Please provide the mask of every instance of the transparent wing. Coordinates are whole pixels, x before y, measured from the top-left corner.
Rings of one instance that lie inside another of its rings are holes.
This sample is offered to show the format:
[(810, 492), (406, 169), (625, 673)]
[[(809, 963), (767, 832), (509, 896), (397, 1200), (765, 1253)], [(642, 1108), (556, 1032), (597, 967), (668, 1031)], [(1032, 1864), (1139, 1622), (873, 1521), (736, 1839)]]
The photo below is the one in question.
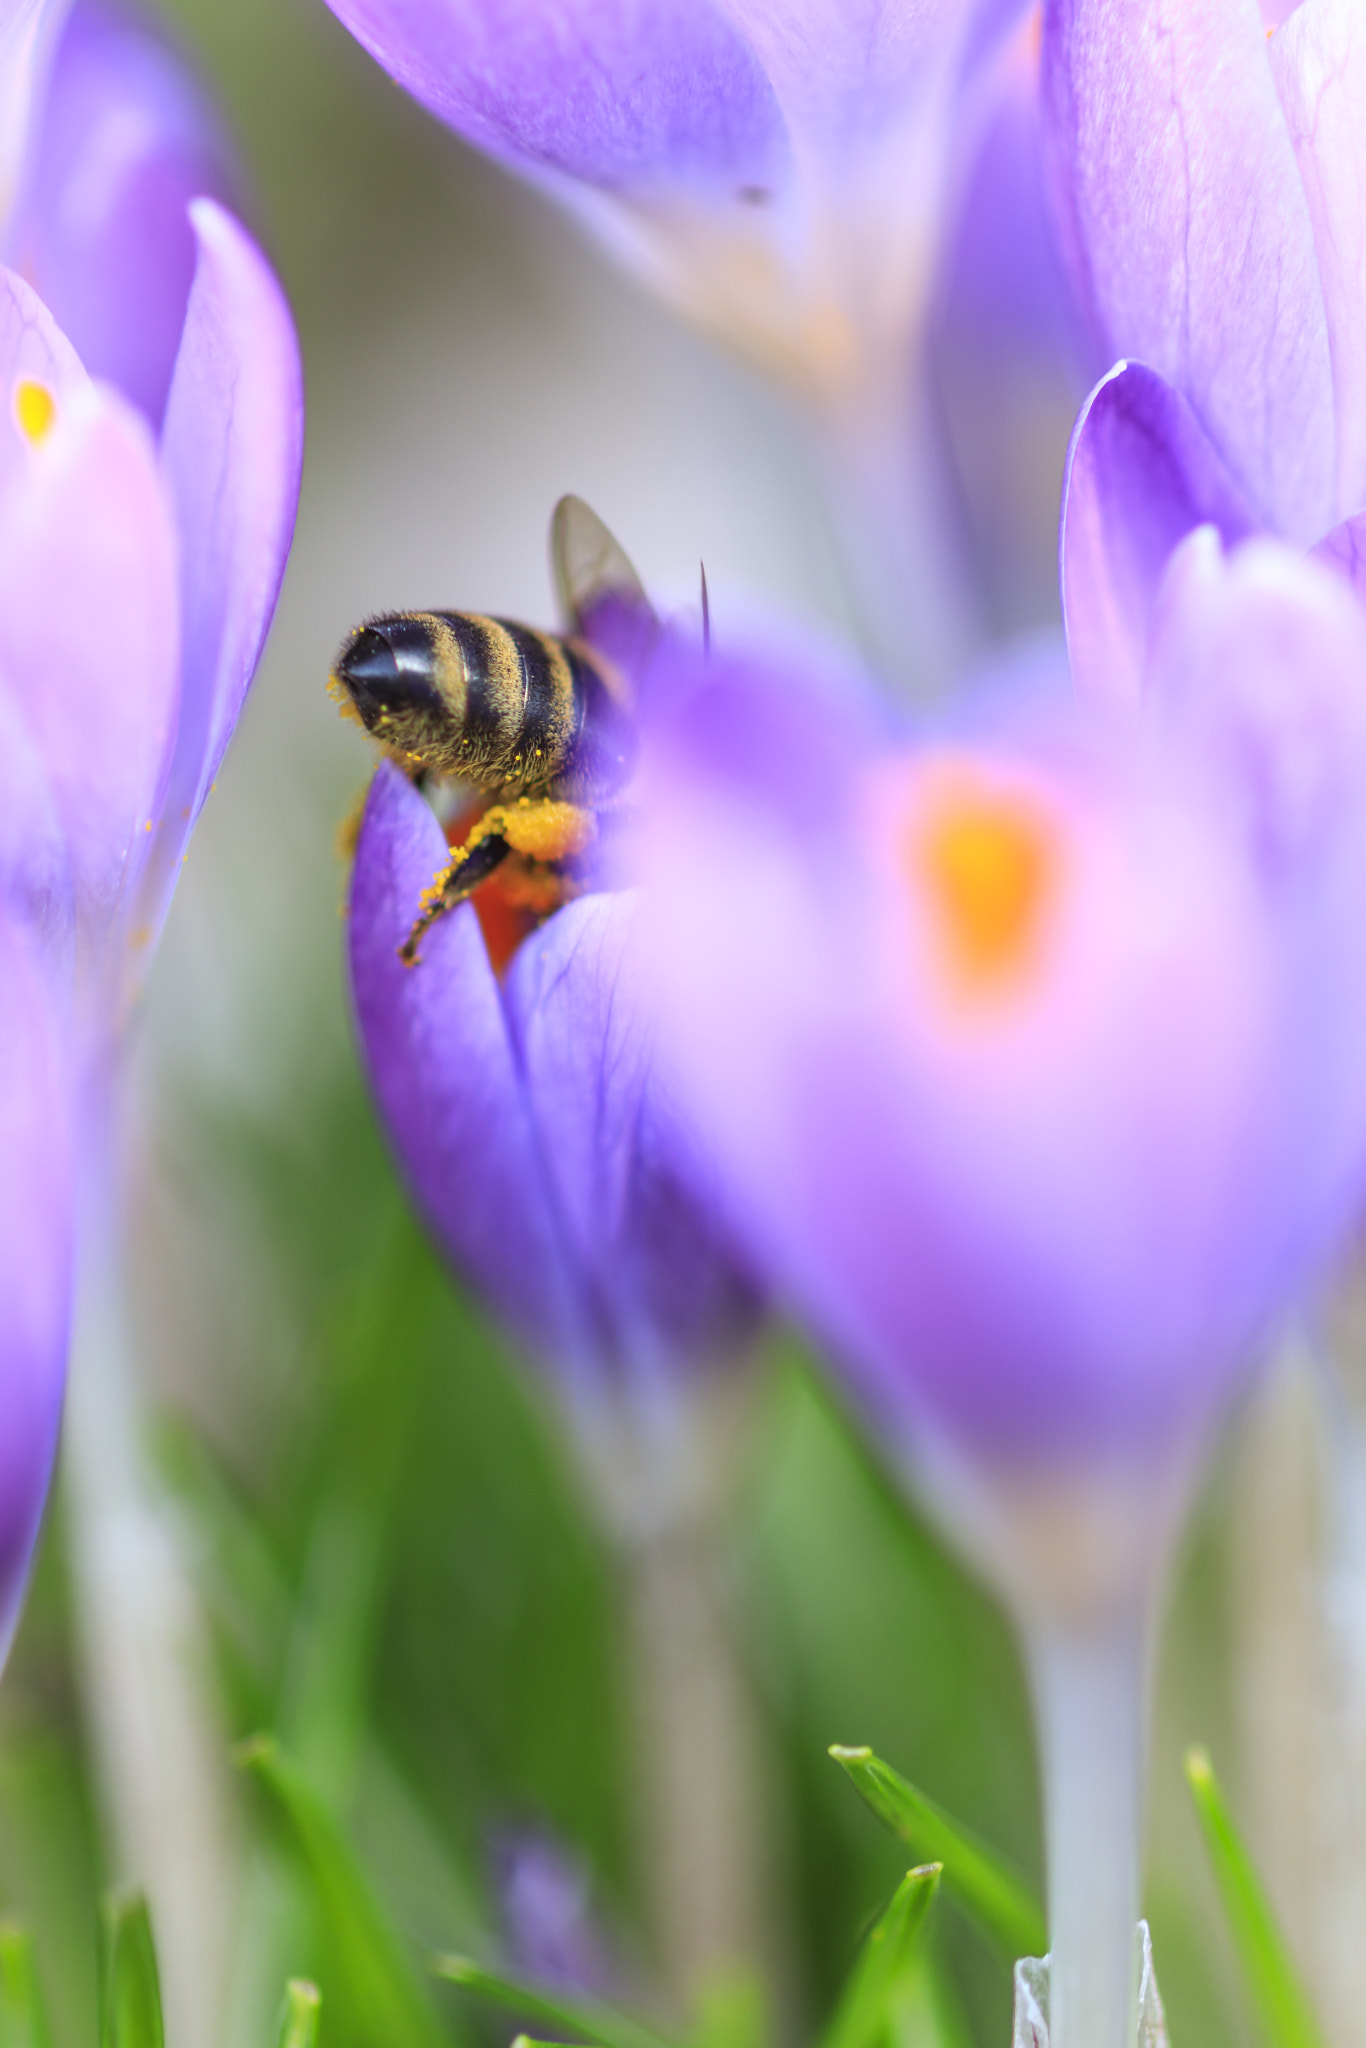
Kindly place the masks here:
[(568, 494), (557, 503), (551, 522), (550, 547), (553, 573), (562, 615), (568, 631), (602, 650), (631, 677), (648, 657), (658, 631), (658, 620), (634, 567), (610, 531), (582, 499)]

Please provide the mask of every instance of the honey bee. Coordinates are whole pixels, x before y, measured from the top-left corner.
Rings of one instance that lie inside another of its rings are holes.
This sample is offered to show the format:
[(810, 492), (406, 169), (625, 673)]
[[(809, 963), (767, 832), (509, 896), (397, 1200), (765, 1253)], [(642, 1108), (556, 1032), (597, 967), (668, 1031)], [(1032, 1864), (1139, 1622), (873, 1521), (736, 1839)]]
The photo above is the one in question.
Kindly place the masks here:
[(550, 525), (552, 566), (567, 630), (563, 635), (469, 612), (403, 612), (369, 619), (349, 636), (335, 662), (328, 686), (346, 710), (416, 778), (461, 782), (489, 800), (421, 899), (419, 914), (400, 952), (407, 965), (415, 964), (424, 932), (501, 868), (522, 884), (525, 897), (547, 910), (583, 889), (602, 814), (619, 805), (634, 771), (636, 747), (634, 679), (657, 631), (657, 620), (634, 569), (613, 537), (582, 500), (561, 498)]

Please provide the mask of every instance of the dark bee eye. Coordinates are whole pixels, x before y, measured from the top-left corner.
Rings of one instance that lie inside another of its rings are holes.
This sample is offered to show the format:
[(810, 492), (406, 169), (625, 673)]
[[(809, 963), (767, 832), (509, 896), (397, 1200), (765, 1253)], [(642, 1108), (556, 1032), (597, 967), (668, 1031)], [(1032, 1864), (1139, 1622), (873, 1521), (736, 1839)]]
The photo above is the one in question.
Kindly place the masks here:
[(336, 678), (345, 686), (363, 723), (372, 731), (393, 714), (425, 710), (437, 706), (430, 631), (420, 619), (398, 616), (391, 621), (358, 629), (341, 651), (335, 670)]

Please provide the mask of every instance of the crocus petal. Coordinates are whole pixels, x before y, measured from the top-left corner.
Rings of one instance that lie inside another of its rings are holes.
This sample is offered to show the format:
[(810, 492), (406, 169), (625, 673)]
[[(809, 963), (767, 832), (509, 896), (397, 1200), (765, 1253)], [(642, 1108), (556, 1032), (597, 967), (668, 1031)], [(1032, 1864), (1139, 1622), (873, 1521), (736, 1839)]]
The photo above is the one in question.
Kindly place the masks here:
[(1088, 398), (1074, 429), (1065, 471), (1060, 547), (1063, 611), (1077, 692), (1104, 704), (1136, 703), (1141, 693), (1153, 605), (1171, 552), (1189, 531), (1213, 521), (1228, 539), (1240, 539), (1252, 526), (1244, 501), (1185, 401), (1157, 374), (1141, 364), (1121, 363), (1109, 372)]
[(673, 1373), (730, 1356), (758, 1318), (757, 1297), (736, 1263), (697, 1153), (657, 1062), (654, 1002), (642, 969), (638, 900), (627, 895), (596, 895), (566, 906), (520, 948), (508, 972), (506, 998), (509, 1023), (561, 1228), (591, 1298), (599, 1361), (627, 1376), (638, 1399)]
[(1121, 8), (1109, 0), (1048, 0), (1044, 74), (1069, 242), (1079, 284), (1109, 353), (1144, 360), (1183, 392), (1263, 522), (1306, 545), (1318, 538), (1336, 517), (1334, 386), (1328, 323), (1310, 210), (1266, 55), (1265, 35), (1253, 0), (1138, 0)]
[(46, 392), (55, 404), (55, 417), (69, 414), (75, 400), (88, 389), (89, 379), (74, 350), (32, 288), (12, 271), (0, 269), (0, 495), (28, 476), (34, 450), (33, 431), (43, 432), (42, 420), (31, 419), (25, 424), (18, 406), (27, 386), (40, 387), (27, 395), (42, 407), (41, 393)]
[(111, 390), (91, 386), (60, 407), (22, 475), (11, 475), (0, 503), (0, 685), (15, 699), (47, 762), (71, 851), (79, 929), (88, 946), (100, 952), (145, 861), (175, 736), (179, 654), (175, 534), (146, 422)]
[(110, 380), (159, 427), (182, 330), (196, 259), (196, 243), (186, 207), (198, 195), (228, 196), (228, 150), (211, 107), (188, 69), (142, 18), (107, 0), (78, 0), (58, 45), (32, 174), (26, 186), (16, 258), (93, 375)]
[[(886, 1435), (915, 1449), (944, 1435), (982, 1460), (1023, 1467), (1108, 1458), (1136, 1465), (1204, 1424), (1237, 1375), (1258, 1326), (1302, 1276), (1312, 1214), (1316, 1252), (1345, 1217), (1343, 1157), (1361, 1162), (1366, 1112), (1355, 1098), (1317, 1094), (1308, 1122), (1283, 1117), (1278, 1100), (1301, 1067), (1366, 1023), (1356, 975), (1338, 976), (1321, 927), (1292, 964), (1312, 968), (1313, 1000), (1287, 1003), (1285, 972), (1295, 953), (1229, 791), (1198, 745), (1136, 749), (1128, 732), (1075, 721), (944, 733), (841, 777), (839, 741), (826, 748), (828, 809), (820, 821), (784, 795), (810, 779), (818, 747), (787, 715), (790, 679), (732, 675), (728, 720), (715, 689), (691, 748), (674, 746), (646, 830), (656, 908), (661, 1001), (679, 1071), (782, 1287), (825, 1334)], [(1004, 993), (968, 1000), (940, 963), (938, 925), (914, 909), (924, 870), (915, 807), (968, 788), (1037, 826), (1050, 912)]]
[(1320, 543), (1312, 554), (1353, 584), (1362, 598), (1366, 601), (1366, 512), (1340, 523)]
[(208, 199), (190, 207), (199, 258), (166, 413), (161, 459), (179, 525), (183, 668), (179, 731), (141, 924), (150, 938), (159, 930), (178, 872), (181, 853), (220, 764), (270, 628), (293, 530), (301, 475), (303, 420), (302, 374), (296, 337), (283, 293), (258, 249), (230, 214)]
[(1303, 0), (1270, 40), (1268, 52), (1309, 206), (1326, 311), (1336, 418), (1336, 514), (1351, 514), (1366, 507), (1366, 137), (1366, 21), (1356, 0)]
[(0, 17), (0, 232), (5, 229), (22, 184), (34, 108), (41, 99), (46, 69), (65, 9), (65, 0), (10, 0)]
[(4, 991), (0, 1052), (0, 1295), (0, 1522), (0, 1663), (8, 1650), (16, 1624), (54, 1460), (62, 1402), (72, 1289), (73, 1219), (71, 1101), (61, 1001), (35, 936), (8, 905), (0, 905), (0, 986)]
[(767, 189), (784, 146), (781, 120), (760, 65), (708, 0), (504, 0), (328, 0), (334, 12), (397, 81), (450, 127), (499, 156), (612, 189), (646, 191), (682, 188), (727, 195)]
[(350, 909), (350, 967), (359, 1033), (376, 1098), (413, 1192), (448, 1254), (516, 1334), (538, 1351), (571, 1360), (583, 1351), (584, 1321), (548, 1194), (538, 1142), (528, 1115), (501, 999), (474, 911), (467, 906), (440, 920), (424, 938), (420, 963), (410, 969), (397, 956), (418, 912), (420, 895), (444, 863), (446, 844), (427, 804), (387, 762), (375, 775), (358, 842)]

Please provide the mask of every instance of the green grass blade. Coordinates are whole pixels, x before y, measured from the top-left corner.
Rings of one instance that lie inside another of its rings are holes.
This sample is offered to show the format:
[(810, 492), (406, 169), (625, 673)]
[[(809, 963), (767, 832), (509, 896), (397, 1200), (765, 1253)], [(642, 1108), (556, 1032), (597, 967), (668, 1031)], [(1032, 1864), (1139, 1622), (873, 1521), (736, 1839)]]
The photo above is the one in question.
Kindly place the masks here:
[(37, 1976), (32, 1942), (26, 1930), (12, 1922), (0, 1923), (0, 2048), (51, 2048), (51, 2034)]
[(1186, 1777), (1194, 1799), (1215, 1881), (1262, 2031), (1271, 2048), (1324, 2048), (1323, 2036), (1298, 1973), (1292, 1961), (1259, 1878), (1235, 1828), (1207, 1752), (1193, 1747), (1184, 1757)]
[(893, 2008), (916, 1956), (941, 1875), (941, 1865), (935, 1864), (913, 1870), (904, 1878), (867, 1937), (821, 2044), (821, 2048), (870, 2048), (887, 2033)]
[(1045, 1915), (1025, 1883), (1007, 1863), (867, 1748), (833, 1746), (828, 1752), (843, 1767), (872, 1811), (925, 1863), (942, 1863), (945, 1885), (998, 1942), (1012, 1959), (1027, 1955), (1042, 1956), (1048, 1948)]
[(632, 2017), (587, 1998), (566, 1997), (489, 1970), (463, 1956), (442, 1953), (433, 1960), (437, 1975), (527, 2018), (571, 2031), (606, 2048), (668, 2048), (663, 2038)]
[(315, 2048), (320, 2015), (321, 1997), (316, 1986), (305, 1979), (292, 1979), (287, 1982), (278, 2031), (278, 2048)]
[(100, 2032), (101, 2048), (164, 2048), (164, 2030), (157, 1962), (149, 1912), (145, 1898), (138, 1896), (106, 1902), (103, 1921), (104, 1952)]
[(398, 1938), (384, 1916), (349, 1847), (328, 1810), (272, 1737), (261, 1735), (240, 1746), (236, 1759), (264, 1788), (284, 1822), (312, 1882), (344, 2006), (359, 2032), (384, 2048), (449, 2048), (449, 2039), (438, 2018), (418, 1969), (407, 1957)]

